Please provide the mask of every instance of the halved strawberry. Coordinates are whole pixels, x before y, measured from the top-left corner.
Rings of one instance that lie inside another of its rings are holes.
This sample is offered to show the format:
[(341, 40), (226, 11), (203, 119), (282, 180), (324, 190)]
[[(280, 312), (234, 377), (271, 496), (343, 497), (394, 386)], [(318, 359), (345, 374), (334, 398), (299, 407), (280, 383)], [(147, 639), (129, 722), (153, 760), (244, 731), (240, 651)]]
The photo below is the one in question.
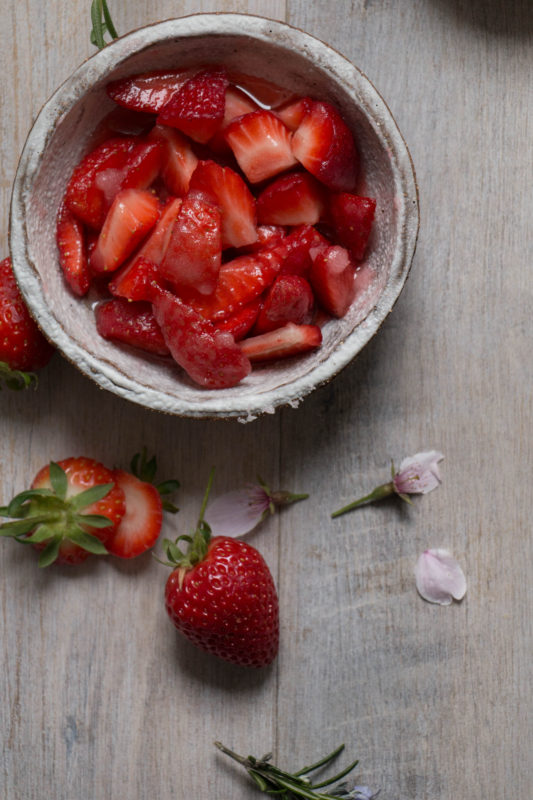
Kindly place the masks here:
[(110, 82), (106, 88), (109, 97), (122, 106), (133, 110), (154, 113), (158, 113), (180, 89), (186, 81), (190, 79), (197, 69), (184, 69), (149, 72)]
[(324, 188), (310, 175), (303, 172), (297, 172), (279, 177), (266, 187), (259, 195), (257, 201), (257, 213), (259, 223), (266, 225), (281, 225), (292, 226), (304, 224), (309, 225), (314, 225), (321, 219), (324, 209)]
[(159, 143), (124, 137), (111, 139), (105, 142), (83, 158), (73, 172), (65, 193), (65, 203), (71, 212), (90, 227), (98, 229), (102, 227), (107, 213), (115, 197), (120, 190), (128, 188), (145, 189), (153, 182), (158, 173), (161, 163), (162, 151)]
[(173, 224), (169, 243), (160, 265), (160, 273), (179, 291), (191, 289), (200, 294), (211, 294), (215, 288), (220, 268), (222, 247), (221, 240), (221, 214), (216, 206), (198, 197), (187, 195)]
[(251, 302), (263, 292), (270, 284), (279, 271), (281, 263), (281, 256), (272, 250), (237, 257), (221, 267), (215, 292), (210, 296), (204, 298), (192, 297), (187, 297), (187, 301), (202, 317), (215, 321), (225, 320), (241, 308)]
[(339, 318), (344, 316), (354, 299), (356, 293), (355, 274), (354, 267), (347, 250), (340, 246), (332, 246), (326, 249), (311, 254), (314, 258), (310, 272), (309, 279), (318, 301), (324, 309), (334, 316)]
[(206, 143), (216, 132), (222, 124), (224, 116), (225, 100), (225, 93), (229, 82), (224, 70), (204, 70), (188, 80), (160, 111), (157, 123), (177, 128), (197, 142)]
[(163, 518), (163, 509), (161, 497), (156, 487), (150, 483), (141, 480), (134, 475), (123, 470), (116, 469), (113, 473), (115, 484), (123, 491), (125, 498), (125, 512), (118, 526), (105, 545), (110, 554), (123, 558), (132, 558), (140, 555), (154, 545), (158, 538), (161, 530)]
[(174, 359), (187, 373), (192, 380), (206, 388), (228, 388), (237, 384), (250, 373), (251, 365), (230, 333), (219, 331), (212, 324), (170, 292), (159, 289), (154, 291), (153, 304), (155, 317), (161, 328), (166, 342)]
[(220, 331), (231, 333), (235, 341), (239, 341), (247, 335), (253, 327), (262, 306), (261, 298), (257, 298), (240, 309), (225, 320), (215, 324), (216, 329)]
[(250, 96), (235, 86), (229, 85), (226, 90), (225, 99), (224, 115), (222, 123), (219, 129), (209, 141), (209, 146), (215, 153), (223, 153), (229, 150), (229, 146), (226, 141), (224, 136), (224, 132), (227, 126), (235, 119), (245, 114), (258, 110), (259, 107)]
[(310, 110), (303, 118), (301, 123), (292, 138), (292, 150), (295, 157), (308, 171), (329, 188), (338, 192), (350, 192), (354, 190), (358, 175), (359, 159), (352, 133), (337, 110), (327, 102), (314, 102)]
[(79, 296), (83, 296), (87, 293), (90, 283), (90, 273), (88, 265), (85, 243), (83, 225), (69, 210), (63, 202), (60, 207), (57, 220), (56, 237), (59, 253), (59, 262), (66, 281), (74, 293)]
[(296, 131), (306, 114), (310, 111), (314, 101), (308, 97), (297, 97), (296, 99), (292, 98), (286, 103), (276, 109), (276, 113), (291, 132)]
[(376, 199), (345, 193), (331, 196), (329, 209), (336, 235), (340, 243), (347, 248), (355, 259), (360, 260), (364, 257), (365, 252), (370, 235), (376, 207)]
[(240, 167), (251, 183), (258, 183), (296, 165), (297, 161), (291, 150), (291, 133), (284, 124), (273, 112), (266, 110), (259, 110), (236, 119), (227, 128), (225, 134), (226, 140), (230, 146)]
[(98, 304), (95, 308), (96, 327), (100, 335), (104, 338), (125, 343), (137, 348), (162, 356), (169, 355), (169, 350), (165, 343), (162, 333), (156, 321), (150, 304), (142, 301), (130, 301), (118, 297), (111, 300)]
[(113, 271), (119, 267), (133, 251), (155, 224), (159, 216), (159, 204), (157, 198), (149, 192), (133, 189), (124, 189), (117, 195), (106, 218), (90, 260), (91, 268), (97, 273)]
[(190, 185), (190, 196), (199, 196), (216, 205), (221, 210), (222, 231), (222, 248), (231, 247), (241, 247), (255, 242), (257, 238), (255, 200), (242, 178), (233, 170), (229, 167), (223, 167), (213, 161), (200, 161), (191, 178)]
[(163, 261), (172, 233), (172, 229), (181, 207), (182, 199), (172, 197), (162, 211), (161, 216), (152, 232), (139, 249), (132, 257), (117, 273), (109, 284), (109, 291), (114, 295), (124, 297), (131, 300), (142, 300), (147, 299), (146, 290), (146, 283), (159, 278), (158, 265)]
[(245, 339), (240, 344), (242, 352), (253, 362), (265, 361), (294, 356), (318, 347), (322, 341), (321, 329), (315, 325), (300, 325), (289, 322), (284, 326), (273, 331)]
[(189, 141), (176, 129), (161, 125), (156, 125), (150, 133), (150, 138), (161, 143), (163, 147), (163, 159), (161, 171), (161, 176), (168, 190), (174, 195), (182, 197), (187, 193), (191, 176), (195, 170), (199, 160), (192, 149)]
[(286, 235), (285, 228), (281, 226), (270, 225), (272, 226), (258, 226), (256, 230), (257, 232), (257, 238), (256, 242), (239, 249), (242, 254), (259, 252), (273, 247), (279, 244), (284, 240)]
[(296, 275), (278, 275), (266, 294), (263, 305), (257, 319), (254, 329), (254, 333), (259, 334), (277, 329), (289, 322), (300, 324), (305, 324), (311, 321), (314, 302), (314, 297), (310, 284), (303, 278)]

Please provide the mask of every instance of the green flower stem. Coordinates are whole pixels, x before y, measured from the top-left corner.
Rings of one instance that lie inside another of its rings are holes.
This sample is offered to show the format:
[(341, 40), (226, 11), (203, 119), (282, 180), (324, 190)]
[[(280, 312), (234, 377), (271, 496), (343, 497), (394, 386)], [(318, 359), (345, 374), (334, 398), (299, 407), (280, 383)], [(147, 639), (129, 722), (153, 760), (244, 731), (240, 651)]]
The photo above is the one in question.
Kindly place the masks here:
[(369, 494), (339, 509), (331, 514), (331, 517), (334, 518), (346, 513), (362, 505), (380, 500), (396, 493), (396, 491), (392, 481), (388, 483), (378, 486)]

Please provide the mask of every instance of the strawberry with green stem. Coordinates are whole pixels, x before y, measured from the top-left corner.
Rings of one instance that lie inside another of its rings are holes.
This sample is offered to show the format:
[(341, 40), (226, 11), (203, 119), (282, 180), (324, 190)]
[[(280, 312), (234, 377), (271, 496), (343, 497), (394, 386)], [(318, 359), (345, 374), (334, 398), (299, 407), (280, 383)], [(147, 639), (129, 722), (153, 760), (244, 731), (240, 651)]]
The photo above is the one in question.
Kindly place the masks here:
[[(174, 569), (166, 582), (165, 595), (166, 609), (175, 627), (197, 646), (224, 660), (240, 665), (259, 668), (270, 664), (277, 655), (279, 640), (279, 608), (275, 585), (265, 561), (256, 549), (244, 542), (225, 536), (211, 537), (211, 530), (204, 517), (213, 477), (212, 470), (203, 500), (197, 526), (192, 535), (181, 535), (173, 542), (165, 538), (163, 544), (167, 560), (160, 562)], [(187, 551), (181, 549), (180, 542), (188, 543)]]

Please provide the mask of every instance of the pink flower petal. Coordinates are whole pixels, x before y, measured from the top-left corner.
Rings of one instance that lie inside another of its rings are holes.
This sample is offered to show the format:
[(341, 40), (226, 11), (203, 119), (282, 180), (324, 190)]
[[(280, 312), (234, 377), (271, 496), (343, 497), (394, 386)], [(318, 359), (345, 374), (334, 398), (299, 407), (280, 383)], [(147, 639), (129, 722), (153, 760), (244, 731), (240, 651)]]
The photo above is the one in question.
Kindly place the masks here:
[(465, 576), (459, 564), (449, 551), (442, 549), (428, 549), (420, 555), (415, 568), (415, 577), (417, 589), (422, 598), (430, 602), (442, 605), (451, 605), (452, 599), (461, 600), (466, 592), (466, 581)]
[(418, 493), (423, 494), (430, 492), (440, 484), (440, 475), (438, 467), (438, 462), (444, 458), (443, 454), (437, 451), (422, 452), (410, 457), (405, 458), (400, 465), (398, 473), (394, 476), (393, 481), (397, 493), (412, 494)]
[(205, 521), (209, 524), (213, 536), (239, 537), (252, 530), (262, 519), (265, 512), (269, 506), (269, 497), (260, 486), (251, 486), (238, 490), (232, 491), (217, 498), (209, 504), (204, 516)]

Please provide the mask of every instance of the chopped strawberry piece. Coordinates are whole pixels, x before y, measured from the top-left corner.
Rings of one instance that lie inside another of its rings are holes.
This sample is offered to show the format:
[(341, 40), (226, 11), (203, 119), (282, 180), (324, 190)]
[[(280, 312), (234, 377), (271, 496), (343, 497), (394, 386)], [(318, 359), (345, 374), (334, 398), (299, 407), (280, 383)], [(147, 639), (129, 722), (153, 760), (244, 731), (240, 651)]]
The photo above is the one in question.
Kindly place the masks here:
[(223, 167), (212, 161), (200, 161), (191, 179), (190, 186), (190, 196), (200, 196), (220, 209), (222, 217), (222, 248), (231, 247), (239, 247), (251, 244), (257, 240), (256, 219), (256, 207), (255, 200), (242, 178), (229, 167)]
[(229, 82), (225, 73), (221, 70), (206, 70), (189, 79), (160, 111), (157, 123), (177, 128), (197, 142), (206, 143), (213, 136), (223, 123), (225, 104), (225, 93)]
[(183, 197), (188, 191), (191, 176), (195, 170), (199, 160), (193, 151), (189, 142), (184, 136), (175, 129), (161, 125), (156, 125), (151, 132), (150, 137), (156, 141), (162, 142), (163, 148), (163, 163), (161, 171), (161, 176), (168, 190), (175, 196)]
[(356, 293), (355, 270), (347, 250), (340, 246), (333, 246), (312, 254), (314, 258), (309, 278), (317, 299), (323, 308), (337, 318), (343, 317), (353, 301)]
[(160, 266), (161, 274), (179, 291), (191, 289), (201, 294), (208, 295), (214, 291), (221, 264), (221, 214), (216, 206), (198, 197), (187, 196), (173, 224), (169, 243)]
[(215, 324), (217, 330), (231, 333), (236, 341), (240, 341), (250, 332), (256, 321), (262, 305), (260, 298), (258, 298), (245, 306), (223, 321)]
[(107, 92), (110, 98), (120, 105), (133, 110), (154, 113), (158, 113), (180, 89), (184, 84), (197, 71), (193, 69), (181, 69), (146, 73), (114, 81), (107, 85)]
[(221, 267), (215, 292), (211, 296), (203, 298), (191, 297), (187, 298), (188, 303), (205, 318), (215, 321), (225, 320), (241, 308), (251, 302), (261, 294), (270, 284), (279, 271), (281, 263), (281, 255), (272, 250), (238, 257), (225, 264)]
[(311, 249), (327, 249), (331, 243), (312, 226), (306, 225), (296, 228), (278, 244), (272, 249), (282, 257), (282, 263), (279, 274), (290, 274), (306, 276), (311, 268), (312, 260), (310, 253)]
[(107, 272), (116, 270), (133, 251), (155, 224), (159, 216), (159, 204), (157, 198), (149, 192), (133, 189), (124, 189), (117, 195), (106, 218), (90, 260), (91, 268), (96, 272)]
[(352, 133), (336, 109), (327, 102), (314, 102), (310, 111), (305, 116), (292, 138), (292, 150), (294, 155), (307, 170), (330, 189), (339, 192), (349, 192), (354, 190), (358, 174), (359, 159)]
[(259, 110), (243, 116), (233, 121), (227, 128), (225, 134), (226, 140), (229, 144), (241, 169), (251, 183), (258, 183), (296, 165), (297, 161), (291, 150), (291, 134), (285, 125), (273, 112), (266, 110)]
[(308, 97), (299, 97), (296, 99), (292, 99), (276, 109), (276, 113), (291, 132), (296, 131), (306, 114), (310, 111), (314, 101)]
[(153, 282), (159, 283), (161, 278), (158, 266), (153, 262), (142, 255), (139, 255), (130, 260), (118, 273), (108, 285), (109, 290), (114, 296), (134, 301), (150, 300), (150, 287)]
[(58, 213), (56, 236), (59, 253), (59, 262), (65, 278), (72, 291), (79, 296), (83, 296), (87, 293), (90, 283), (90, 273), (88, 265), (83, 226), (81, 222), (70, 212), (63, 202)]
[(314, 304), (314, 298), (312, 290), (308, 282), (302, 277), (295, 275), (279, 275), (274, 281), (266, 295), (263, 306), (259, 314), (253, 331), (258, 334), (274, 330), (290, 322), (301, 324), (310, 323)]
[(152, 183), (159, 171), (162, 156), (161, 147), (158, 143), (141, 141), (134, 138), (115, 138), (105, 142), (83, 158), (73, 172), (65, 193), (65, 203), (72, 213), (92, 228), (100, 229), (116, 195), (120, 190), (128, 188), (145, 189)]
[(269, 249), (279, 244), (284, 240), (286, 235), (285, 228), (281, 226), (257, 226), (257, 240), (252, 244), (239, 249), (242, 254), (249, 253), (254, 253)]
[(169, 351), (166, 345), (149, 303), (139, 302), (131, 302), (122, 298), (116, 298), (100, 304), (95, 307), (96, 327), (101, 336), (108, 339), (122, 342), (143, 350), (160, 355), (168, 355)]
[(235, 342), (231, 333), (219, 331), (212, 324), (170, 292), (159, 290), (154, 292), (153, 303), (155, 317), (161, 327), (166, 342), (174, 359), (187, 373), (192, 380), (206, 388), (228, 388), (237, 384), (250, 372), (251, 366), (249, 361)]
[(258, 220), (261, 224), (272, 225), (283, 225), (292, 226), (301, 224), (312, 225), (316, 224), (322, 216), (324, 209), (324, 190), (320, 185), (310, 174), (298, 172), (279, 177), (265, 188), (257, 198), (257, 210)]
[(209, 141), (209, 146), (215, 153), (224, 153), (230, 149), (224, 137), (224, 132), (228, 125), (235, 119), (245, 114), (258, 110), (258, 106), (251, 97), (237, 87), (231, 85), (226, 89), (224, 115), (221, 127)]
[(293, 356), (318, 347), (322, 341), (321, 329), (315, 325), (299, 325), (289, 322), (284, 326), (273, 331), (248, 338), (240, 343), (241, 351), (253, 362), (266, 361)]
[(110, 554), (123, 558), (132, 558), (140, 555), (152, 547), (156, 543), (162, 527), (163, 513), (161, 497), (156, 487), (123, 470), (113, 470), (113, 476), (116, 484), (125, 494), (125, 512), (118, 526), (106, 543), (106, 548)]
[(376, 199), (364, 197), (346, 193), (331, 196), (330, 205), (330, 212), (336, 235), (340, 243), (349, 250), (353, 258), (360, 260), (364, 257), (365, 252), (370, 235), (376, 207)]

